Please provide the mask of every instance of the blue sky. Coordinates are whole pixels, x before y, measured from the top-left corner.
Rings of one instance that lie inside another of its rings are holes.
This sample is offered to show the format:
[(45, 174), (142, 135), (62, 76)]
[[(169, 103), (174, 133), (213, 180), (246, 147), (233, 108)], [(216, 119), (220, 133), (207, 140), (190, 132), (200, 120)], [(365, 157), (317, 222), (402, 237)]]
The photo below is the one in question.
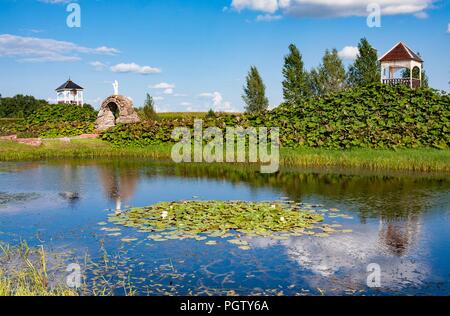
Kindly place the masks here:
[(258, 67), (265, 82), (271, 106), (276, 106), (282, 101), (281, 72), (284, 56), (290, 43), (295, 43), (301, 49), (307, 69), (318, 66), (326, 48), (335, 48), (342, 52), (346, 65), (351, 62), (352, 50), (361, 37), (367, 37), (380, 55), (399, 41), (403, 41), (422, 55), (431, 85), (436, 88), (450, 91), (450, 2), (445, 0), (378, 0), (382, 10), (381, 28), (368, 28), (366, 20), (368, 0), (331, 1), (327, 0), (78, 0), (81, 10), (81, 28), (69, 28), (66, 23), (67, 15), (66, 8), (70, 0), (0, 0), (0, 92), (4, 97), (22, 93), (50, 100), (56, 98), (54, 90), (69, 77), (85, 88), (86, 101), (97, 107), (102, 100), (113, 93), (111, 82), (118, 79), (121, 93), (132, 98), (136, 106), (141, 106), (147, 93), (154, 95), (159, 111), (204, 111), (208, 109), (238, 111), (243, 109), (241, 95), (246, 73), (252, 64)]

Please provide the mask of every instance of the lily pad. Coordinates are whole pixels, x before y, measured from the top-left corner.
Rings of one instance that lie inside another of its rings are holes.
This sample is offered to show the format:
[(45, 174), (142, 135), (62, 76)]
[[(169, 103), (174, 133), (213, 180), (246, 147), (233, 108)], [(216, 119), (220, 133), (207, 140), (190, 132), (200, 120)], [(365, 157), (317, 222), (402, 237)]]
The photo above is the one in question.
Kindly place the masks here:
[[(179, 238), (193, 238), (197, 240), (204, 240), (208, 237), (198, 236), (205, 233), (210, 237), (216, 237), (227, 238), (233, 236), (233, 232), (241, 233), (254, 236), (268, 236), (278, 233), (298, 233), (324, 220), (322, 215), (284, 203), (270, 202), (241, 202), (235, 201), (231, 202), (221, 201), (185, 201), (181, 202), (165, 202), (142, 208), (133, 208), (128, 212), (110, 215), (109, 221), (115, 224), (135, 228), (139, 231), (152, 231), (172, 237), (179, 233)], [(161, 213), (165, 215), (163, 219)]]

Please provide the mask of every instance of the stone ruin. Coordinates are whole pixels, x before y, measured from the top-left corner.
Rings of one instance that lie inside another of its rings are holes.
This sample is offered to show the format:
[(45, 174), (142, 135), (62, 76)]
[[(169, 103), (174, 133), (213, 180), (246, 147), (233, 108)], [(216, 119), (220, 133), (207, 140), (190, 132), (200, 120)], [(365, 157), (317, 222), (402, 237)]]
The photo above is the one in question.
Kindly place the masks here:
[(132, 101), (128, 98), (124, 96), (118, 95), (114, 95), (105, 99), (102, 104), (100, 109), (96, 123), (96, 130), (102, 131), (112, 127), (116, 126), (116, 124), (122, 124), (137, 123), (141, 121), (136, 111), (134, 110)]

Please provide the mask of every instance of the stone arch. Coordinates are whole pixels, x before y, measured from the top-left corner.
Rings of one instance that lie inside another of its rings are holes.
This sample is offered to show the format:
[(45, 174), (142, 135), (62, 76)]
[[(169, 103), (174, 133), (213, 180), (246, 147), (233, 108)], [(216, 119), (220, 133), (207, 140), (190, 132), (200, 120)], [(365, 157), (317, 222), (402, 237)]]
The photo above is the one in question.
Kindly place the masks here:
[(102, 131), (114, 126), (119, 123), (123, 124), (136, 123), (141, 121), (136, 111), (134, 110), (132, 101), (127, 97), (118, 95), (114, 95), (109, 97), (104, 100), (101, 106), (96, 123), (96, 129)]

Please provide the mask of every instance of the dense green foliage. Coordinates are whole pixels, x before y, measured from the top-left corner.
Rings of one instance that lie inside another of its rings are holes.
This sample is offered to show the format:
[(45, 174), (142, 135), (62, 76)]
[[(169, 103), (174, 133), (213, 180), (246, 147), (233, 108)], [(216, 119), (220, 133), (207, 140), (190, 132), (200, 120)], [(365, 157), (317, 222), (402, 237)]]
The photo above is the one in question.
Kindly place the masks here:
[(377, 52), (370, 44), (367, 39), (363, 38), (358, 45), (359, 53), (353, 65), (350, 66), (348, 74), (348, 83), (353, 86), (358, 86), (369, 85), (375, 83), (380, 82), (381, 79), (380, 68), (378, 60)]
[(302, 56), (297, 47), (293, 43), (289, 47), (289, 54), (285, 56), (283, 69), (282, 72), (284, 79), (282, 83), (283, 87), (283, 94), (285, 102), (291, 104), (295, 104), (303, 101), (307, 98), (312, 94), (307, 71), (305, 71)]
[[(173, 130), (178, 127), (188, 127), (193, 133), (194, 122), (194, 118), (187, 118), (183, 119), (175, 119), (171, 120), (169, 119), (158, 121), (148, 121), (135, 124), (123, 125), (119, 125), (108, 130), (102, 133), (102, 139), (118, 146), (124, 145), (143, 146), (159, 144), (173, 141), (171, 137)], [(226, 126), (223, 123), (221, 118), (205, 120), (204, 127), (212, 126), (219, 123), (219, 126)]]
[(38, 110), (27, 118), (16, 120), (0, 120), (0, 136), (17, 134), (19, 138), (50, 137), (75, 136), (87, 133), (93, 133), (95, 130), (95, 121), (98, 113), (89, 105), (82, 107), (64, 104), (58, 104), (56, 105), (47, 105), (38, 109)]
[(55, 104), (43, 107), (39, 109), (28, 119), (28, 123), (33, 124), (57, 123), (72, 122), (95, 122), (97, 117), (97, 113), (92, 107), (87, 105), (83, 107), (73, 105), (65, 104)]
[(370, 86), (351, 89), (346, 90), (337, 94), (312, 99), (302, 104), (294, 106), (282, 106), (260, 120), (281, 127), (282, 142), (285, 146), (294, 147), (300, 145), (312, 147), (341, 148), (363, 147), (370, 148), (404, 148), (427, 147), (448, 148), (450, 144), (450, 96), (440, 94), (430, 89), (424, 89), (412, 90), (407, 87), (400, 85), (393, 87), (377, 83)]
[[(425, 147), (450, 148), (450, 96), (441, 94), (431, 89), (412, 90), (401, 85), (392, 87), (378, 83), (369, 86), (347, 89), (336, 94), (313, 98), (296, 105), (285, 104), (273, 111), (239, 116), (223, 116), (204, 121), (204, 127), (213, 126), (221, 127), (238, 125), (243, 127), (256, 126), (279, 127), (281, 142), (284, 147), (296, 147), (300, 146), (330, 148), (408, 148)], [(193, 127), (193, 118), (183, 120), (168, 120), (161, 122), (151, 122), (129, 125), (120, 125), (103, 133), (101, 138), (117, 145), (145, 145), (171, 142), (171, 134), (174, 128), (180, 126)]]
[(94, 133), (95, 129), (95, 123), (91, 122), (66, 122), (54, 123), (32, 124), (28, 124), (22, 120), (12, 121), (0, 120), (0, 136), (16, 135), (20, 138), (29, 138), (46, 137), (50, 138), (57, 137), (61, 137), (78, 136), (82, 134), (87, 134)]
[(17, 95), (13, 97), (2, 98), (0, 95), (0, 118), (24, 118), (28, 117), (39, 109), (43, 107), (48, 106), (48, 102), (44, 100), (39, 100), (31, 96)]
[(252, 66), (246, 78), (246, 84), (244, 87), (244, 93), (242, 97), (246, 105), (246, 111), (250, 113), (260, 112), (267, 110), (269, 104), (267, 98), (265, 94), (265, 86), (261, 77), (256, 67)]

